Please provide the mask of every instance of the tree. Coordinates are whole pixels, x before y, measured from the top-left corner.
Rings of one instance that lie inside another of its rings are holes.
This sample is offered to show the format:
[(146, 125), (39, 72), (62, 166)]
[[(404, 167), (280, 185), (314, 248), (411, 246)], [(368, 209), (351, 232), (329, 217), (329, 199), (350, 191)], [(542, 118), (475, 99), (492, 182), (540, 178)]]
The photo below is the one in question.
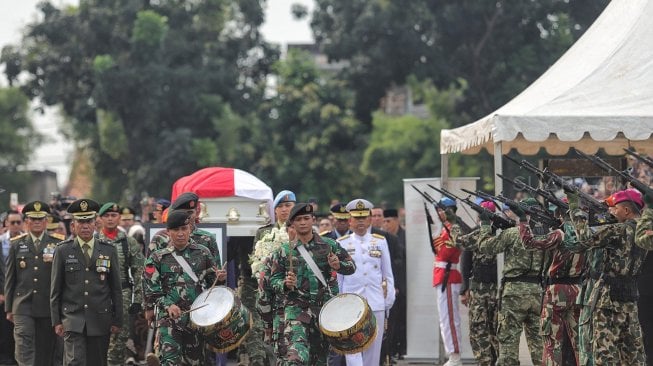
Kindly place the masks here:
[(315, 37), (331, 60), (349, 60), (350, 66), (342, 73), (356, 91), (356, 115), (364, 121), (369, 121), (371, 112), (377, 109), (386, 89), (393, 84), (403, 85), (408, 75), (414, 75), (420, 80), (432, 79), (437, 87), (443, 88), (461, 77), (470, 84), (458, 109), (459, 116), (453, 121), (452, 127), (464, 124), (487, 114), (507, 101), (527, 86), (545, 70), (582, 34), (605, 7), (609, 1), (563, 1), (559, 0), (533, 1), (502, 0), (496, 1), (435, 1), (423, 0), (409, 1), (365, 0), (317, 0), (311, 24)]
[[(0, 183), (0, 187), (10, 192), (24, 193), (23, 189), (29, 178), (29, 174), (19, 172), (28, 162), (32, 154), (42, 141), (43, 137), (35, 131), (29, 115), (29, 100), (18, 88), (0, 88), (0, 137)], [(2, 198), (0, 208), (6, 211), (8, 200)]]
[(259, 155), (251, 171), (266, 180), (275, 190), (290, 189), (302, 195), (320, 198), (320, 202), (328, 202), (332, 199), (348, 199), (361, 194), (366, 188), (359, 168), (368, 135), (360, 122), (354, 118), (352, 107), (353, 97), (344, 82), (318, 70), (310, 54), (290, 49), (286, 60), (277, 63), (274, 69), (277, 80), (276, 94), (261, 107), (263, 125), (253, 130), (252, 140), (258, 142)]
[(177, 178), (209, 165), (240, 166), (251, 153), (251, 144), (246, 138), (252, 125), (249, 119), (253, 114), (251, 107), (262, 101), (266, 78), (272, 64), (278, 58), (278, 51), (262, 41), (258, 29), (264, 18), (261, 2), (252, 0), (209, 0), (189, 2), (153, 2), (81, 0), (79, 7), (58, 8), (47, 2), (40, 3), (42, 21), (29, 25), (21, 46), (3, 50), (2, 62), (6, 64), (5, 74), (12, 83), (18, 84), (18, 72), (27, 72), (27, 80), (20, 85), (31, 98), (36, 98), (48, 105), (60, 104), (71, 122), (75, 138), (91, 149), (95, 172), (94, 192), (99, 200), (119, 198), (125, 192), (139, 193), (145, 191), (158, 196), (168, 195), (172, 184)]

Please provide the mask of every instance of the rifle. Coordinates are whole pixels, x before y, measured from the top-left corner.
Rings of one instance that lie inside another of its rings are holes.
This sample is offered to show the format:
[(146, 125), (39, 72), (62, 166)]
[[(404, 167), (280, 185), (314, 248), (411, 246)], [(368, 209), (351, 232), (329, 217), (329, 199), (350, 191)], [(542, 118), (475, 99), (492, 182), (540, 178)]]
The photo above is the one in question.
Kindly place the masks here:
[[(424, 208), (427, 219), (427, 225), (429, 233), (429, 244), (435, 255), (436, 253), (432, 243), (433, 237), (431, 227), (434, 223), (431, 215), (425, 203), (424, 204)], [(443, 210), (446, 208), (442, 205), (431, 196), (428, 193), (420, 191), (417, 187), (411, 184), (411, 185), (425, 200), (434, 205), (435, 209), (440, 208)], [(438, 214), (437, 217), (440, 222), (449, 235), (451, 235), (449, 230)]]
[(530, 186), (525, 183), (518, 180), (513, 180), (506, 177), (500, 174), (497, 174), (498, 177), (511, 184), (518, 190), (525, 190), (529, 192), (532, 196), (539, 196), (543, 198), (548, 202), (552, 204), (566, 212), (569, 208), (569, 205), (560, 199), (556, 197), (553, 193), (547, 190), (540, 188), (534, 188)]
[(629, 155), (633, 156), (633, 157), (649, 166), (649, 167), (653, 168), (653, 159), (641, 155), (637, 153), (634, 149), (630, 148), (624, 148), (625, 152)]
[(608, 207), (605, 203), (596, 199), (590, 195), (580, 190), (573, 185), (568, 183), (562, 178), (546, 169), (542, 170), (536, 167), (528, 161), (523, 160), (520, 162), (506, 155), (505, 156), (508, 160), (514, 163), (536, 175), (542, 183), (546, 184), (551, 183), (563, 189), (567, 193), (572, 193), (578, 196), (580, 200), (590, 213), (599, 214), (606, 212)]
[(579, 155), (595, 164), (595, 165), (608, 172), (617, 175), (630, 183), (630, 185), (639, 191), (644, 195), (653, 196), (653, 192), (650, 188), (627, 172), (618, 170), (602, 159), (600, 157), (588, 155), (576, 149), (575, 150), (578, 155)]
[(476, 211), (479, 215), (485, 212), (490, 218), (490, 220), (495, 228), (504, 230), (510, 227), (514, 227), (515, 223), (513, 220), (504, 218), (489, 210), (477, 204), (468, 198), (461, 198), (457, 196), (443, 188), (439, 189), (435, 187), (431, 187), (440, 193), (452, 199), (461, 201), (468, 205), (472, 210)]
[(463, 189), (464, 192), (477, 196), (485, 200), (499, 201), (506, 204), (506, 205), (514, 207), (515, 206), (520, 207), (524, 212), (530, 216), (533, 221), (539, 222), (549, 227), (560, 227), (560, 221), (553, 217), (549, 215), (547, 211), (537, 209), (533, 207), (525, 205), (510, 199), (506, 197), (501, 195), (495, 196), (479, 191), (473, 192)]

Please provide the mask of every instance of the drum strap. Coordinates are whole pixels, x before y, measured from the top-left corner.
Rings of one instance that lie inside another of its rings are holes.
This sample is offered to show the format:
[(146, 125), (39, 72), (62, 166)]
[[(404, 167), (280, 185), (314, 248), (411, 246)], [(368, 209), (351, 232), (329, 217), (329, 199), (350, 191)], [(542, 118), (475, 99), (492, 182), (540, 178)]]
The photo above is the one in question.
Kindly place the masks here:
[(172, 252), (172, 254), (173, 258), (177, 261), (184, 271), (194, 282), (194, 283), (198, 283), (199, 279), (191, 268), (187, 261), (181, 256), (179, 256), (176, 252)]
[(325, 286), (330, 293), (331, 291), (325, 280), (324, 276), (310, 254), (308, 252), (304, 245), (298, 245), (297, 248), (301, 256), (302, 256), (309, 267), (316, 276), (321, 283)]

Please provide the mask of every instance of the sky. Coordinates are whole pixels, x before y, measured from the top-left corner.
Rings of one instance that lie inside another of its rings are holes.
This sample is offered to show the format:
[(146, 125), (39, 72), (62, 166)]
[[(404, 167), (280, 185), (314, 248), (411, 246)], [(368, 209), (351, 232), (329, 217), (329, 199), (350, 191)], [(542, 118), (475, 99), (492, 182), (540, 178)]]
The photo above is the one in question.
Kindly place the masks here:
[[(35, 126), (39, 132), (46, 136), (47, 141), (37, 149), (27, 169), (48, 170), (56, 172), (59, 186), (62, 190), (68, 179), (72, 157), (73, 146), (59, 134), (59, 127), (60, 119), (56, 108), (48, 108), (45, 114), (33, 113), (32, 118)], [(298, 22), (293, 18), (290, 11), (292, 4), (297, 3), (307, 6), (310, 14), (313, 8), (313, 0), (267, 0), (266, 20), (261, 29), (264, 36), (267, 41), (284, 45), (291, 43), (305, 43), (313, 41), (308, 18)], [(36, 5), (42, 0), (0, 0), (0, 49), (8, 44), (18, 44), (21, 38), (22, 29), (28, 24), (38, 19)], [(78, 0), (50, 0), (58, 7), (69, 4), (77, 4)], [(0, 87), (7, 86), (5, 77), (0, 75)]]

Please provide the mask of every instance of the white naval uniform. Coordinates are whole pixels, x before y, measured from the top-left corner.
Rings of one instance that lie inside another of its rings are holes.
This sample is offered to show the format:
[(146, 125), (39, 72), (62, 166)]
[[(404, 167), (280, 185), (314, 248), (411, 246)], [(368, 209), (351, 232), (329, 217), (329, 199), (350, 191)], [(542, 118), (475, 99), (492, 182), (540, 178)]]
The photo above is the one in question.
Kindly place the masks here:
[[(346, 355), (347, 366), (378, 366), (380, 362), (380, 355), (384, 329), (385, 315), (392, 306), (395, 300), (395, 290), (394, 279), (391, 267), (391, 260), (386, 239), (378, 234), (372, 234), (368, 231), (363, 237), (354, 233), (339, 238), (338, 242), (352, 257), (356, 265), (356, 270), (353, 274), (346, 276), (338, 274), (339, 293), (356, 293), (366, 299), (376, 318), (377, 326), (377, 332), (376, 337), (371, 346), (366, 350), (357, 354)], [(385, 278), (387, 285), (387, 295), (384, 299), (382, 282)]]

